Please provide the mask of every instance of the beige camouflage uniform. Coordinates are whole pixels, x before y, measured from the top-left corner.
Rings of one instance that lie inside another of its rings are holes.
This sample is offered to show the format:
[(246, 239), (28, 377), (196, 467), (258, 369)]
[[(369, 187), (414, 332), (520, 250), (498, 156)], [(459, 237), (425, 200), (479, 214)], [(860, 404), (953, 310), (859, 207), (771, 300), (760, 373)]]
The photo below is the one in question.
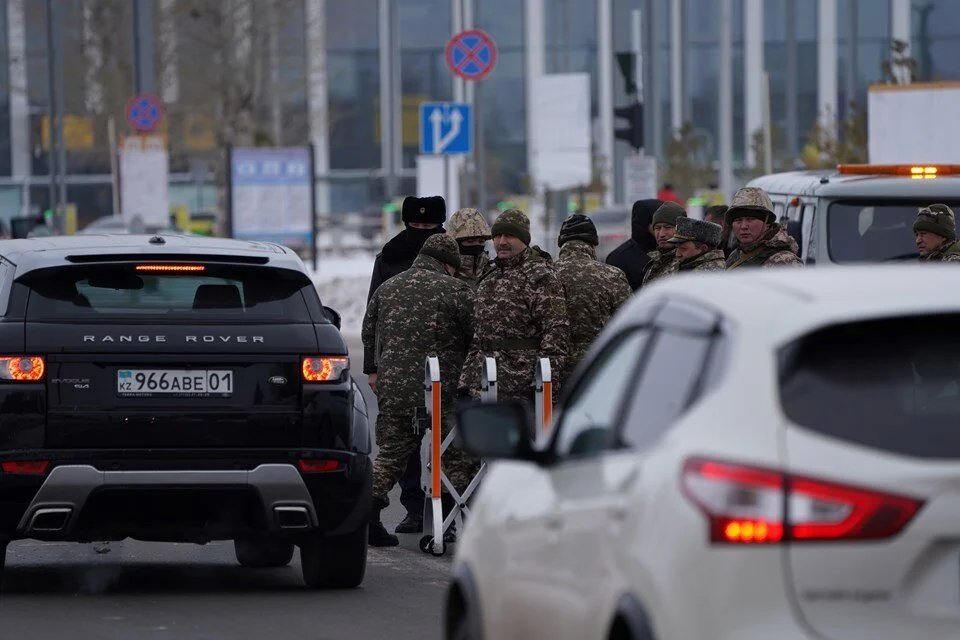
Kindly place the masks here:
[(768, 230), (761, 238), (747, 246), (737, 245), (726, 261), (726, 269), (733, 269), (743, 267), (804, 267), (799, 257), (799, 245), (788, 233), (784, 226), (776, 222), (771, 199), (764, 190), (756, 187), (744, 187), (735, 194), (726, 215), (727, 226), (732, 228), (734, 220), (744, 217), (758, 218), (767, 222)]
[(490, 259), (484, 246), (478, 245), (468, 246), (463, 244), (463, 240), (483, 238), (486, 242), (491, 237), (490, 228), (481, 212), (473, 208), (463, 208), (454, 213), (448, 223), (448, 232), (459, 244), (461, 255), (461, 266), (457, 273), (457, 277), (475, 288), (481, 276), (490, 266)]
[(565, 290), (567, 310), (570, 326), (570, 352), (565, 370), (557, 377), (563, 385), (608, 321), (631, 296), (633, 292), (624, 272), (618, 268), (599, 262), (596, 257), (595, 248), (599, 243), (596, 227), (588, 217), (581, 214), (574, 214), (563, 223), (558, 239), (560, 251), (555, 267)]
[(529, 219), (516, 208), (502, 212), (494, 224), (492, 234), (495, 238), (502, 233), (516, 237), (528, 245), (518, 254), (506, 259), (497, 258), (478, 284), (475, 303), (475, 332), (459, 383), (460, 394), (479, 398), (484, 357), (495, 357), (497, 364), (498, 399), (532, 400), (537, 360), (542, 357), (549, 358), (552, 371), (563, 372), (569, 350), (570, 329), (563, 287), (553, 266), (541, 253), (530, 248)]
[(724, 251), (716, 248), (722, 240), (723, 230), (721, 226), (708, 221), (689, 218), (678, 218), (677, 227), (674, 237), (670, 240), (671, 244), (678, 245), (688, 242), (694, 242), (711, 248), (706, 252), (691, 258), (677, 260), (677, 273), (693, 271), (722, 271), (726, 268)]
[(957, 239), (955, 215), (949, 206), (942, 204), (933, 204), (919, 210), (913, 229), (915, 234), (920, 231), (926, 231), (937, 235), (945, 239), (944, 243), (926, 256), (920, 256), (919, 261), (924, 263), (941, 262), (960, 262), (960, 243)]

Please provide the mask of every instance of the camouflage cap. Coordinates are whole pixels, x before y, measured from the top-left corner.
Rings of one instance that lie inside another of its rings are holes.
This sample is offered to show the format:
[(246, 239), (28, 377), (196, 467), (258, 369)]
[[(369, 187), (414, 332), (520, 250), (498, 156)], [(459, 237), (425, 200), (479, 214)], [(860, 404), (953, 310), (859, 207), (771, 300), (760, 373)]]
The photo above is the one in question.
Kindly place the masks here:
[(456, 240), (460, 240), (470, 238), (480, 238), (489, 239), (491, 236), (491, 230), (484, 216), (479, 210), (472, 208), (462, 208), (452, 215), (447, 226), (449, 234)]
[(519, 209), (512, 208), (506, 210), (498, 216), (491, 229), (492, 236), (503, 235), (509, 235), (520, 239), (524, 244), (529, 246), (531, 239), (529, 218)]
[(914, 232), (923, 231), (929, 232), (949, 240), (957, 240), (955, 215), (950, 207), (944, 204), (932, 204), (919, 209), (916, 221), (913, 226)]
[(745, 217), (759, 219), (771, 224), (774, 218), (773, 203), (766, 191), (757, 187), (744, 187), (737, 191), (731, 201), (725, 216), (726, 221), (728, 225), (732, 224), (733, 220)]
[(429, 237), (422, 246), (419, 253), (425, 255), (432, 257), (444, 264), (449, 265), (459, 270), (461, 266), (461, 260), (458, 243), (446, 233), (437, 233)]
[(680, 244), (690, 241), (705, 244), (714, 250), (719, 244), (722, 237), (722, 227), (712, 222), (690, 218), (683, 217), (678, 219), (675, 233), (672, 239), (667, 242), (674, 244)]

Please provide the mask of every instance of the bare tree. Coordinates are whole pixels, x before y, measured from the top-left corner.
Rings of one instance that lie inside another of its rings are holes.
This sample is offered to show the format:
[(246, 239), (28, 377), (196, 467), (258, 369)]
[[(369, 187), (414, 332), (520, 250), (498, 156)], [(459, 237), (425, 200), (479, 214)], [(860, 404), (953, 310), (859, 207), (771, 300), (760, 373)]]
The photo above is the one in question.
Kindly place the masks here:
[(717, 177), (708, 153), (709, 141), (707, 137), (696, 131), (692, 122), (685, 122), (664, 149), (665, 165), (661, 172), (661, 183), (671, 183), (679, 197), (685, 200), (693, 196), (696, 190), (716, 181)]
[[(772, 159), (771, 166), (774, 172), (786, 171), (792, 165), (792, 159), (786, 149), (786, 137), (782, 127), (776, 124), (771, 124), (771, 151)], [(751, 148), (755, 157), (754, 166), (746, 172), (747, 177), (753, 178), (764, 174), (766, 157), (765, 133), (763, 128), (759, 128), (751, 135)]]
[(827, 111), (815, 122), (808, 135), (808, 142), (803, 155), (803, 160), (808, 168), (828, 168), (847, 163), (866, 163), (868, 156), (868, 123), (866, 110), (856, 102), (850, 102), (848, 116), (838, 124), (836, 130), (823, 124), (825, 122), (835, 122), (831, 111)]

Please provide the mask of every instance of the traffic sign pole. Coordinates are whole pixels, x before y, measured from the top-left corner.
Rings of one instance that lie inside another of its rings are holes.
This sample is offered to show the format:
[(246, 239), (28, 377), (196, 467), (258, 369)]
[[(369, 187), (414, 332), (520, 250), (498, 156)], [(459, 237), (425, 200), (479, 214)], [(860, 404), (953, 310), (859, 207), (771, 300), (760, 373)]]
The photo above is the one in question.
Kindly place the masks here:
[(474, 98), (476, 126), (476, 146), (474, 150), (474, 157), (476, 169), (478, 206), (482, 210), (486, 210), (486, 188), (485, 149), (483, 119), (483, 95), (481, 83), (495, 68), (497, 61), (497, 50), (493, 39), (485, 32), (475, 29), (467, 29), (456, 34), (448, 41), (445, 51), (445, 56), (448, 67), (455, 76), (466, 81), (475, 82)]

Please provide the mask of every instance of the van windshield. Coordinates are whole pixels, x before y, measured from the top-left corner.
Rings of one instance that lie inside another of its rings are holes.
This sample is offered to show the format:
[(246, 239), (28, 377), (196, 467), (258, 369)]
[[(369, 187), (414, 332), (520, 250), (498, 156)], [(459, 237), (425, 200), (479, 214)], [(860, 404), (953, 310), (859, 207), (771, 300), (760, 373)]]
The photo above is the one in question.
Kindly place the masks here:
[(838, 263), (878, 262), (915, 259), (919, 255), (916, 249), (912, 225), (920, 208), (938, 201), (956, 210), (960, 202), (952, 200), (932, 200), (916, 201), (902, 200), (882, 203), (866, 200), (848, 200), (831, 203), (827, 215), (827, 241), (829, 254), (832, 261)]

